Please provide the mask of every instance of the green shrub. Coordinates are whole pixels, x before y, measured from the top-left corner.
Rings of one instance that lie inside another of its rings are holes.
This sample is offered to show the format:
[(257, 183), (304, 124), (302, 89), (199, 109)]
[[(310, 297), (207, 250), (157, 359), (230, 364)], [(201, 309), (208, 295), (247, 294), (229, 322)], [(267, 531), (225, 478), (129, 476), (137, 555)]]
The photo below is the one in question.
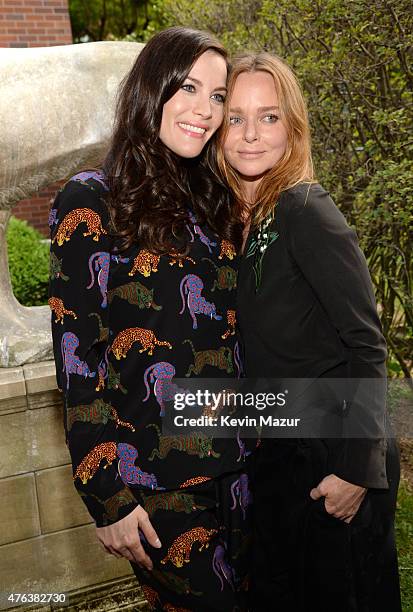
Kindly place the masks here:
[(27, 306), (47, 304), (48, 294), (49, 270), (49, 246), (41, 241), (43, 235), (23, 221), (11, 216), (7, 232), (8, 255), (11, 280), (14, 294), (20, 303)]

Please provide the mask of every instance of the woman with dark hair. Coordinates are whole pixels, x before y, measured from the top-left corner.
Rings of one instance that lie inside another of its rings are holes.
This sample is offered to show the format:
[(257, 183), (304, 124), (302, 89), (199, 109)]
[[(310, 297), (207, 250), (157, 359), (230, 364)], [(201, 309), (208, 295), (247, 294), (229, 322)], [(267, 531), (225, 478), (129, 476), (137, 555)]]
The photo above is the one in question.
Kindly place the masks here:
[(287, 405), (308, 426), (299, 433), (293, 428), (281, 439), (269, 429), (255, 456), (253, 478), (254, 512), (251, 605), (252, 611), (313, 612), (397, 612), (401, 610), (394, 530), (394, 521), (399, 473), (398, 452), (393, 438), (384, 439), (386, 350), (367, 266), (354, 233), (326, 191), (314, 179), (307, 109), (301, 89), (291, 69), (278, 57), (264, 53), (256, 55), (248, 54), (235, 59), (229, 79), (224, 122), (218, 149), (218, 160), (249, 230), (238, 282), (237, 312), (242, 340), (245, 376), (284, 380), (297, 399), (293, 405), (289, 394)]
[(214, 171), (213, 135), (222, 122), (227, 73), (227, 59), (224, 47), (207, 33), (176, 27), (157, 34), (145, 46), (121, 86), (112, 141), (101, 171), (83, 172), (71, 178), (57, 196), (52, 213), (51, 280), (50, 301), (58, 385), (63, 392), (66, 436), (72, 459), (74, 483), (96, 524), (98, 538), (107, 552), (129, 559), (149, 601), (156, 610), (228, 611), (245, 609), (245, 563), (248, 552), (248, 514), (250, 502), (245, 463), (246, 449), (241, 440), (217, 440), (195, 430), (183, 437), (161, 436), (161, 426), (174, 378), (196, 376), (220, 378), (234, 375), (237, 366), (234, 310), (237, 264), (236, 250), (240, 247), (242, 229), (231, 208), (228, 193)]

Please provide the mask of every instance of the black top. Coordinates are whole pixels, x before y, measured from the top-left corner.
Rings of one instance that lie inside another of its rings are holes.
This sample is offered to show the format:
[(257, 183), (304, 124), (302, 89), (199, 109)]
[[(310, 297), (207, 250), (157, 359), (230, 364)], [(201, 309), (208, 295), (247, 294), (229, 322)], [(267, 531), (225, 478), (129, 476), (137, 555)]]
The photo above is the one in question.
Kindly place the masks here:
[[(273, 240), (263, 255), (261, 282), (257, 290), (253, 256), (244, 257), (239, 274), (237, 313), (242, 338), (245, 373), (247, 377), (308, 378), (325, 376), (359, 378), (386, 378), (386, 345), (381, 329), (366, 261), (359, 247), (356, 234), (349, 226), (327, 192), (318, 184), (301, 184), (282, 193), (276, 208), (274, 221), (266, 230), (273, 233)], [(341, 443), (334, 449), (337, 456), (335, 473), (343, 479), (365, 486), (386, 488), (384, 440), (351, 439)], [(250, 235), (246, 253), (253, 239)]]
[(103, 174), (96, 172), (83, 172), (72, 178), (58, 194), (50, 218), (52, 240), (50, 298), (55, 359), (58, 385), (64, 395), (67, 440), (72, 459), (75, 485), (98, 526), (118, 521), (134, 509), (144, 494), (154, 490), (169, 490), (203, 481), (223, 473), (239, 469), (244, 449), (240, 440), (211, 439), (195, 430), (185, 438), (159, 437), (161, 422), (174, 377), (237, 377), (239, 367), (235, 329), (235, 291), (239, 259), (230, 243), (212, 234), (209, 229), (199, 225), (188, 210), (188, 236), (190, 251), (186, 259), (177, 259), (173, 254), (157, 257), (136, 245), (119, 254), (108, 233), (108, 213), (105, 203), (107, 191)]

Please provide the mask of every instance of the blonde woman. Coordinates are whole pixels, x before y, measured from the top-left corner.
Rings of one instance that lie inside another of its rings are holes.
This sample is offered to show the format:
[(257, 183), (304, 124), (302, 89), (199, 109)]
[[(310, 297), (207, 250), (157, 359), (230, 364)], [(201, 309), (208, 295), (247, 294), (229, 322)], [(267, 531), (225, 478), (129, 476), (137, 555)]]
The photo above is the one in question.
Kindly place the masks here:
[[(386, 379), (386, 345), (382, 334), (367, 266), (355, 235), (325, 189), (314, 181), (307, 108), (298, 82), (289, 67), (277, 57), (265, 54), (236, 57), (229, 80), (224, 124), (219, 151), (221, 171), (228, 181), (248, 229), (238, 284), (238, 320), (243, 343), (245, 376), (295, 379)], [(393, 522), (399, 475), (398, 453), (392, 440), (376, 439), (269, 439), (263, 439), (255, 464), (255, 517), (252, 610), (362, 612), (396, 612), (401, 610)], [(341, 398), (343, 407), (352, 402), (345, 389)]]

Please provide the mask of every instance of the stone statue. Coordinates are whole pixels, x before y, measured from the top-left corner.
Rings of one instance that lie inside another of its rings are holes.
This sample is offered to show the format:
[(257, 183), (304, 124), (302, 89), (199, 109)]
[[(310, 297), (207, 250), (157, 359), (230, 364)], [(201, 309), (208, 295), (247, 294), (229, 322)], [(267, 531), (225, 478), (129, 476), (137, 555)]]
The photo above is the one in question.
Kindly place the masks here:
[(50, 325), (50, 312), (48, 306), (24, 307), (17, 301), (12, 292), (7, 258), (6, 229), (13, 205), (52, 183), (70, 176), (83, 167), (94, 164), (101, 158), (108, 143), (113, 120), (114, 103), (119, 82), (130, 68), (143, 45), (139, 43), (113, 42), (97, 42), (56, 47), (21, 49), (0, 49), (0, 112), (2, 128), (0, 134), (0, 367), (10, 367), (53, 358)]

